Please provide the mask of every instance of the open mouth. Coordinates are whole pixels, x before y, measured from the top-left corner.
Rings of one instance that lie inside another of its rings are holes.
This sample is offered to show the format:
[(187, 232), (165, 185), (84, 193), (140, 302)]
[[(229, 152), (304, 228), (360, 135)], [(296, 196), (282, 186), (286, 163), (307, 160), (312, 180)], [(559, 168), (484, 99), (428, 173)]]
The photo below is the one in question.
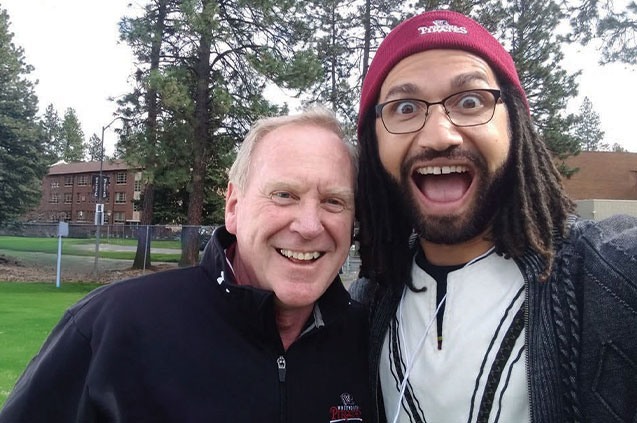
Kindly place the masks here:
[(312, 262), (318, 260), (325, 252), (312, 251), (314, 252), (306, 252), (296, 251), (285, 249), (276, 249), (282, 256), (297, 262)]
[(439, 203), (451, 203), (463, 199), (471, 187), (474, 177), (473, 173), (468, 166), (462, 165), (451, 165), (449, 166), (426, 166), (417, 168), (413, 174), (413, 179), (419, 190), (428, 201)]

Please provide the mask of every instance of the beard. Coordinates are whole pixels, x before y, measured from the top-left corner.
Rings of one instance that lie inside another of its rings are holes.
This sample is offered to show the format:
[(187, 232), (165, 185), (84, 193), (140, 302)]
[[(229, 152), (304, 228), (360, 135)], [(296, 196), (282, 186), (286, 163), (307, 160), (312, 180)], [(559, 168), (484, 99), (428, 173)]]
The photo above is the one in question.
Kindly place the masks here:
[[(450, 245), (466, 242), (484, 233), (493, 222), (495, 216), (499, 210), (501, 201), (510, 172), (509, 158), (497, 169), (491, 174), (483, 157), (478, 154), (454, 148), (442, 152), (428, 150), (416, 156), (411, 157), (405, 161), (401, 167), (401, 181), (397, 181), (386, 172), (390, 185), (390, 189), (396, 193), (406, 214), (410, 219), (412, 226), (419, 237), (432, 243)], [(422, 210), (413, 190), (411, 171), (414, 163), (418, 161), (430, 160), (441, 157), (452, 159), (464, 158), (469, 160), (473, 165), (476, 171), (473, 177), (476, 185), (471, 205), (467, 211), (460, 215), (453, 214), (445, 215), (431, 215)]]

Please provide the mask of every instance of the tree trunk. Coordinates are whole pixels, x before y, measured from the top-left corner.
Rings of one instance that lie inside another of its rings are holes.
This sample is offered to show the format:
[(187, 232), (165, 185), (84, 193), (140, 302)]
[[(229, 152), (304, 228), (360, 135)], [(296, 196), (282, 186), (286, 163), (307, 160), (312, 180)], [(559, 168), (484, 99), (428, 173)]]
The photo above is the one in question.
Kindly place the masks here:
[[(210, 49), (212, 38), (212, 29), (204, 29), (201, 35), (198, 51), (198, 59), (196, 67), (195, 120), (193, 152), (192, 181), (188, 207), (188, 225), (182, 234), (182, 255), (178, 266), (190, 266), (197, 263), (199, 250), (199, 228), (202, 216), (204, 192), (204, 182), (207, 164), (207, 147), (209, 128), (209, 89), (211, 68), (210, 63)], [(210, 0), (206, 0), (203, 5), (202, 16), (208, 16), (208, 9), (212, 7), (214, 3)]]
[(330, 101), (332, 106), (332, 110), (336, 113), (337, 109), (337, 101), (338, 97), (337, 93), (336, 76), (337, 68), (336, 70), (337, 50), (336, 43), (337, 31), (336, 12), (337, 2), (333, 1), (331, 5), (331, 43), (330, 47), (331, 51), (330, 58), (331, 90), (330, 95)]
[(150, 254), (151, 250), (152, 228), (147, 229), (148, 225), (152, 224), (154, 192), (154, 187), (152, 183), (149, 183), (144, 186), (143, 196), (142, 211), (140, 221), (140, 225), (138, 229), (137, 236), (138, 241), (136, 253), (132, 268), (137, 269), (149, 268), (151, 265), (151, 261)]
[(362, 65), (362, 69), (361, 86), (369, 67), (369, 59), (371, 39), (371, 23), (370, 16), (371, 0), (366, 0), (365, 4), (364, 23), (364, 45)]
[[(157, 91), (150, 85), (146, 95), (146, 100), (148, 111), (148, 116), (146, 122), (146, 128), (148, 144), (151, 149), (151, 155), (150, 160), (146, 163), (152, 168), (146, 170), (153, 173), (156, 161), (154, 155), (154, 147), (157, 141), (157, 120), (159, 109), (157, 97)], [(167, 9), (167, 0), (159, 1), (157, 17), (151, 48), (150, 63), (150, 73), (159, 69), (161, 46), (163, 39)], [(138, 231), (138, 241), (136, 253), (133, 265), (133, 269), (149, 268), (151, 264), (150, 239), (147, 239), (147, 232), (150, 236), (151, 232), (144, 227)], [(153, 213), (154, 185), (151, 181), (144, 186), (142, 212), (140, 221), (141, 225), (151, 225)]]

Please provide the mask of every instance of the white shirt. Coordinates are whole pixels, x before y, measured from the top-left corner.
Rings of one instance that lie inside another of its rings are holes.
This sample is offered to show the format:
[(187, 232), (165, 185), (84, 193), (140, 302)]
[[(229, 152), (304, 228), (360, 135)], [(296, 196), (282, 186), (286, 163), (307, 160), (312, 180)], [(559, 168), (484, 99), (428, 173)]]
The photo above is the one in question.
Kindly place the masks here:
[[(391, 323), (381, 352), (380, 377), (387, 420), (392, 423), (397, 409), (402, 379), (409, 364), (413, 362), (400, 409), (399, 422), (460, 423), (476, 421), (488, 378), (499, 350), (516, 314), (521, 310), (519, 323), (523, 325), (524, 303), (524, 279), (515, 263), (493, 253), (447, 275), (447, 292), (442, 331), (443, 342), (442, 349), (438, 349), (435, 320), (436, 300), (436, 281), (416, 264), (412, 264), (412, 277), (414, 288), (427, 287), (425, 292), (414, 292), (406, 288), (395, 318)], [(510, 335), (513, 347), (503, 367), (499, 381), (495, 379), (492, 405), (486, 408), (489, 416), (488, 422), (530, 422), (529, 398), (524, 347), (524, 328), (518, 336)], [(419, 351), (415, 351), (429, 324), (429, 329)]]

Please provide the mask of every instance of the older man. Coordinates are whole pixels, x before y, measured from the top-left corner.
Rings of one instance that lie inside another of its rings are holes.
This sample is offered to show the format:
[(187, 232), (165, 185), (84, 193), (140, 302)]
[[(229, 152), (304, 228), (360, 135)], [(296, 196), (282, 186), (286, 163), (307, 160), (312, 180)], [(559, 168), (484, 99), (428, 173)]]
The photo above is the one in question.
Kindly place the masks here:
[(265, 119), (256, 124), (246, 138), (230, 173), (226, 210), (226, 226), (215, 231), (199, 266), (160, 273), (119, 283), (94, 291), (67, 312), (18, 382), (0, 415), (0, 422), (321, 422), (362, 421), (367, 412), (367, 363), (365, 314), (359, 305), (351, 301), (337, 274), (349, 251), (354, 212), (354, 183), (356, 176), (354, 160), (332, 113), (314, 109), (298, 116)]
[(377, 51), (363, 85), (358, 128), (361, 157), (357, 210), (361, 225), (362, 274), (373, 281), (365, 293), (373, 303), (370, 371), (372, 384), (381, 383), (380, 417), (393, 422), (633, 422), (637, 413), (637, 225), (634, 218), (618, 217), (597, 224), (569, 217), (574, 205), (562, 189), (559, 175), (529, 116), (529, 107), (512, 59), (499, 42), (475, 21), (452, 11), (431, 11), (403, 22), (388, 35)]

